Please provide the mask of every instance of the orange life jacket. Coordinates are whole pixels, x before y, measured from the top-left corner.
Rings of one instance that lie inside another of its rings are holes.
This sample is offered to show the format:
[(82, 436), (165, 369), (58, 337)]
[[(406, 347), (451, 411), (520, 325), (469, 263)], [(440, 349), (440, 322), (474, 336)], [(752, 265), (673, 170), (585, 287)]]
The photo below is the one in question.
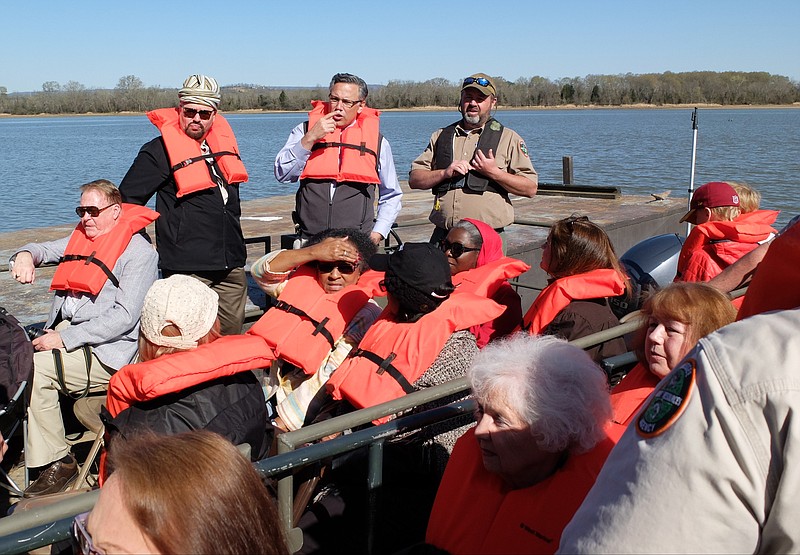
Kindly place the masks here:
[(611, 402), (613, 414), (612, 425), (609, 429), (609, 434), (616, 443), (631, 421), (638, 413), (644, 402), (660, 381), (658, 377), (647, 369), (643, 364), (639, 363), (633, 368), (611, 392)]
[(359, 345), (337, 369), (326, 384), (329, 391), (336, 400), (346, 399), (357, 408), (370, 407), (402, 396), (415, 390), (412, 385), (432, 364), (453, 332), (492, 320), (503, 312), (503, 307), (488, 299), (457, 290), (433, 312), (426, 314), (414, 323), (398, 323), (393, 320), (393, 315), (387, 307), (367, 332)]
[(229, 335), (191, 350), (165, 355), (149, 361), (126, 365), (113, 375), (109, 382), (107, 397), (107, 408), (113, 418), (132, 405), (182, 390), (226, 376), (249, 370), (268, 367), (275, 358), (270, 348), (261, 337), (254, 335)]
[[(377, 169), (381, 136), (379, 130), (379, 111), (364, 106), (353, 124), (344, 129), (337, 128), (313, 145), (311, 154), (299, 179), (324, 180), (370, 184), (378, 184), (380, 180)], [(308, 125), (310, 129), (326, 112), (327, 102), (314, 101), (309, 116)]]
[(731, 221), (710, 221), (693, 227), (683, 244), (679, 256), (677, 268), (677, 278), (683, 276), (686, 272), (693, 253), (712, 241), (726, 240), (748, 244), (755, 244), (768, 238), (771, 234), (777, 231), (771, 227), (780, 212), (769, 210), (758, 210), (743, 214)]
[(457, 286), (458, 290), (471, 292), (480, 296), (491, 297), (507, 280), (518, 276), (529, 270), (531, 266), (520, 260), (508, 257), (503, 257), (485, 265), (461, 272), (452, 277), (452, 282)]
[(240, 183), (248, 181), (248, 174), (241, 160), (237, 141), (229, 124), (221, 114), (217, 113), (210, 131), (205, 139), (210, 149), (210, 154), (206, 156), (202, 154), (199, 142), (186, 135), (180, 127), (178, 108), (164, 108), (148, 112), (147, 117), (160, 131), (164, 141), (176, 183), (177, 197), (218, 186), (211, 178), (205, 159), (210, 156), (215, 158), (217, 165), (227, 183)]
[(66, 290), (97, 295), (109, 280), (116, 288), (120, 284), (112, 272), (117, 261), (129, 244), (133, 236), (159, 217), (158, 213), (144, 206), (123, 203), (121, 215), (116, 225), (109, 232), (92, 239), (86, 236), (84, 226), (80, 223), (74, 230), (65, 249), (64, 255), (55, 272), (50, 285), (50, 290)]
[(772, 241), (749, 286), (743, 302), (736, 319), (741, 320), (747, 317), (769, 311), (792, 309), (800, 307), (800, 265), (798, 261), (800, 257), (800, 224), (796, 223), (782, 233)]
[(582, 274), (578, 274), (557, 279), (548, 285), (536, 298), (523, 318), (523, 328), (527, 330), (532, 334), (538, 334), (573, 300), (581, 300), (619, 296), (625, 292), (625, 283), (621, 275), (615, 269), (596, 269)]
[(281, 292), (276, 306), (268, 310), (246, 333), (261, 336), (274, 351), (275, 356), (294, 365), (310, 375), (314, 374), (331, 351), (356, 313), (374, 296), (383, 295), (378, 284), (383, 278), (383, 272), (368, 271), (361, 276), (357, 283), (332, 294), (327, 294), (317, 280), (317, 271), (309, 265), (303, 265), (294, 272)]
[(473, 427), (459, 439), (450, 458), (432, 509), (426, 535), (426, 542), (455, 555), (470, 554), (509, 554), (554, 553), (559, 545), (561, 534), (591, 488), (614, 443), (606, 437), (587, 453), (569, 456), (564, 464), (553, 475), (530, 487), (510, 490), (501, 477), (485, 469)]

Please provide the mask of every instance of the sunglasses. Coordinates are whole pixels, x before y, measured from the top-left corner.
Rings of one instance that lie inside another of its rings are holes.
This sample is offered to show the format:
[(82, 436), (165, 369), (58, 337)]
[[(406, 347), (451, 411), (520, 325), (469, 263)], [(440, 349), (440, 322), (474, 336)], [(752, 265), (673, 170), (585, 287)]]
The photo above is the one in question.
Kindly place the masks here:
[(98, 215), (115, 204), (111, 204), (103, 208), (99, 208), (95, 206), (82, 206), (76, 207), (75, 211), (77, 215), (82, 219), (87, 212), (93, 218), (100, 216)]
[(94, 545), (91, 537), (86, 528), (86, 522), (89, 513), (88, 512), (77, 515), (74, 519), (72, 526), (72, 534), (73, 552), (82, 555), (103, 555), (103, 552), (97, 549)]
[(440, 248), (443, 252), (447, 253), (449, 251), (452, 257), (456, 259), (463, 255), (466, 252), (477, 252), (481, 250), (480, 248), (475, 248), (465, 247), (462, 243), (456, 242), (450, 242), (445, 239), (440, 242)]
[(190, 119), (194, 119), (195, 115), (199, 115), (201, 120), (209, 120), (216, 110), (199, 110), (191, 108), (186, 107), (182, 107), (183, 114), (186, 118)]
[(462, 86), (466, 86), (470, 85), (475, 84), (486, 87), (488, 86), (493, 87), (492, 83), (488, 79), (480, 77), (478, 78), (473, 77), (469, 77), (464, 79)]
[(316, 265), (319, 272), (322, 273), (331, 273), (334, 269), (338, 269), (339, 273), (345, 275), (349, 275), (355, 272), (357, 268), (356, 266), (346, 261), (328, 262), (318, 261)]

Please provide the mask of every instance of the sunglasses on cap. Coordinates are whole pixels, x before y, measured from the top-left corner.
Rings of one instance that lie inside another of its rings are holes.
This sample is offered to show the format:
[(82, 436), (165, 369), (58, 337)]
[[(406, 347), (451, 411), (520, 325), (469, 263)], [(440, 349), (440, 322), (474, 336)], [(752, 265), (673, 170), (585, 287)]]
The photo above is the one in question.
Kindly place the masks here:
[(476, 248), (466, 247), (461, 243), (457, 242), (450, 242), (445, 239), (440, 241), (439, 247), (445, 254), (449, 251), (451, 256), (455, 259), (459, 258), (461, 256), (466, 252), (477, 252), (481, 250), (480, 248)]
[(100, 213), (104, 211), (114, 205), (112, 204), (105, 207), (101, 208), (94, 206), (82, 206), (76, 207), (75, 211), (77, 215), (82, 219), (87, 212), (91, 217), (98, 217)]
[(480, 77), (476, 78), (477, 77), (468, 77), (464, 79), (462, 86), (466, 86), (474, 84), (485, 87), (490, 86), (494, 87), (488, 79)]
[(339, 273), (345, 275), (350, 275), (356, 271), (357, 267), (349, 262), (343, 261), (329, 262), (319, 261), (315, 264), (320, 273), (331, 273), (334, 269), (338, 269)]
[(195, 115), (199, 115), (201, 120), (209, 120), (216, 110), (199, 110), (191, 108), (186, 107), (182, 107), (183, 114), (186, 118), (190, 119), (194, 119)]

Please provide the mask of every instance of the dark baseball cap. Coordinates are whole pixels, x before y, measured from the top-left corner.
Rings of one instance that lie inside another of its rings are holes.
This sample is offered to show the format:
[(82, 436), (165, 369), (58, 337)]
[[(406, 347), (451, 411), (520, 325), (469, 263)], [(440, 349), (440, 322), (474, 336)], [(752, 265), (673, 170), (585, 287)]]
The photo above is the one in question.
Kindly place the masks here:
[(375, 254), (369, 260), (369, 267), (375, 270), (389, 272), (393, 274), (408, 285), (428, 296), (438, 299), (446, 298), (450, 295), (441, 295), (436, 292), (443, 286), (448, 285), (452, 286), (450, 267), (445, 254), (437, 247), (429, 243), (407, 243), (402, 244), (393, 254)]
[(680, 222), (684, 222), (690, 219), (699, 208), (711, 208), (731, 206), (736, 207), (740, 205), (739, 197), (735, 189), (729, 184), (725, 182), (709, 182), (696, 189), (692, 197), (690, 204), (690, 210), (681, 218)]

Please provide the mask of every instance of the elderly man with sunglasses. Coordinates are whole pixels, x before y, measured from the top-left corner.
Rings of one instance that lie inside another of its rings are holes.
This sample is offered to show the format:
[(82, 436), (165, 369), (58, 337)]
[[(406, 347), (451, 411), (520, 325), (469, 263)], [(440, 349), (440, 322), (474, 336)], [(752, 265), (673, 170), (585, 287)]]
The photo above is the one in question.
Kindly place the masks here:
[(219, 296), (219, 315), (222, 334), (240, 334), (244, 318), (247, 290), (245, 271), (246, 249), (240, 223), (241, 209), (238, 185), (248, 180), (233, 131), (218, 110), (221, 99), (219, 87), (214, 78), (198, 74), (188, 76), (178, 94), (180, 105), (176, 108), (165, 108), (148, 112), (147, 116), (162, 134), (143, 146), (121, 183), (120, 190), (126, 202), (144, 205), (156, 194), (156, 210), (162, 215), (156, 223), (156, 239), (162, 277), (178, 274), (192, 275), (216, 291)]
[(106, 389), (112, 373), (133, 360), (136, 354), (140, 313), (146, 293), (157, 277), (158, 255), (139, 231), (157, 218), (157, 213), (145, 207), (123, 204), (119, 190), (108, 180), (97, 180), (82, 186), (80, 204), (75, 210), (81, 221), (69, 237), (49, 242), (26, 244), (13, 255), (10, 264), (12, 278), (23, 284), (33, 283), (36, 277), (36, 266), (47, 263), (59, 263), (50, 284), (55, 295), (43, 333), (34, 340), (34, 368), (28, 411), (28, 430), (24, 461), (29, 469), (41, 469), (39, 476), (25, 491), (25, 497), (35, 497), (61, 491), (78, 475), (77, 463), (66, 440), (58, 392), (75, 396)]
[(497, 102), (497, 90), (492, 80), (487, 74), (477, 73), (463, 80), (459, 105), (462, 120), (434, 132), (426, 149), (412, 164), (408, 183), (412, 189), (431, 190), (435, 196), (434, 205), (429, 218), (436, 227), (431, 238), (431, 243), (439, 243), (455, 223), (464, 218), (472, 218), (485, 222), (498, 232), (514, 221), (514, 214), (509, 194), (527, 197), (535, 195), (538, 184), (538, 177), (530, 159), (524, 140), (514, 131), (504, 126), (491, 116)]
[[(397, 176), (390, 146), (379, 130), (379, 112), (366, 106), (368, 88), (363, 79), (348, 73), (336, 73), (330, 82), (328, 102), (314, 101), (307, 121), (295, 127), (275, 160), (274, 171), (276, 179), (281, 183), (300, 182), (293, 216), (299, 236), (298, 247), (314, 234), (330, 228), (354, 228), (370, 234), (376, 244), (386, 237), (400, 211), (402, 192)], [(374, 210), (376, 186), (378, 190), (377, 215)]]

